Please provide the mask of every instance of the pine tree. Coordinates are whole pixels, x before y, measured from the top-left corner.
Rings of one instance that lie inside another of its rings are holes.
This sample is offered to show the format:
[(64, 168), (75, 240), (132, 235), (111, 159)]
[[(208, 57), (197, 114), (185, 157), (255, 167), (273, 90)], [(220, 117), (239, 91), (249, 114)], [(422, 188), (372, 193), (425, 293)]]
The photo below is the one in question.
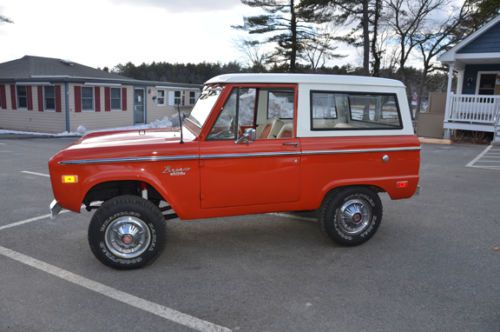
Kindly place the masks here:
[(267, 57), (272, 64), (279, 67), (286, 64), (290, 72), (297, 72), (297, 61), (302, 54), (307, 43), (319, 36), (310, 22), (312, 15), (309, 9), (301, 7), (298, 0), (242, 0), (242, 3), (251, 7), (256, 7), (263, 10), (265, 14), (253, 16), (244, 17), (244, 25), (233, 26), (233, 28), (247, 32), (252, 35), (265, 35), (264, 39), (260, 39), (260, 43), (276, 45), (274, 51)]

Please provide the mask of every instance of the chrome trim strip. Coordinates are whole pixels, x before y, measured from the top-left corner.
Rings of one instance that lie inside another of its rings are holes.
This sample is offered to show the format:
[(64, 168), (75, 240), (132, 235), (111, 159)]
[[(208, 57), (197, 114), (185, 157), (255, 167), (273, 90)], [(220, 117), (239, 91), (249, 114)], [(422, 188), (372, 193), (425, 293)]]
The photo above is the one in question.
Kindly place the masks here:
[(419, 147), (397, 147), (395, 148), (377, 148), (355, 149), (350, 149), (328, 150), (316, 150), (302, 151), (302, 155), (312, 155), (333, 154), (340, 154), (357, 153), (361, 153), (384, 152), (388, 152), (411, 151), (418, 151), (422, 149)]
[(275, 152), (236, 153), (230, 154), (215, 154), (193, 155), (169, 156), (132, 157), (116, 158), (89, 159), (83, 160), (64, 160), (59, 162), (59, 164), (64, 165), (97, 164), (102, 163), (140, 162), (147, 161), (171, 161), (186, 160), (201, 159), (205, 160), (216, 159), (241, 158), (256, 157), (285, 156), (310, 155), (338, 154), (357, 153), (388, 152), (411, 151), (419, 151), (421, 147), (398, 147), (394, 148), (378, 148), (356, 149), (324, 150), (295, 151)]
[(91, 159), (79, 160), (64, 160), (59, 162), (59, 164), (64, 165), (92, 164), (107, 163), (135, 162), (150, 161), (164, 161), (187, 160), (198, 159), (200, 155), (182, 155), (180, 156), (161, 156), (139, 157), (134, 157), (112, 158)]
[(301, 155), (301, 151), (292, 151), (288, 152), (266, 152), (246, 153), (224, 154), (210, 154), (200, 155), (200, 159), (206, 160), (209, 159), (218, 159), (237, 158), (256, 157), (279, 156), (286, 156)]

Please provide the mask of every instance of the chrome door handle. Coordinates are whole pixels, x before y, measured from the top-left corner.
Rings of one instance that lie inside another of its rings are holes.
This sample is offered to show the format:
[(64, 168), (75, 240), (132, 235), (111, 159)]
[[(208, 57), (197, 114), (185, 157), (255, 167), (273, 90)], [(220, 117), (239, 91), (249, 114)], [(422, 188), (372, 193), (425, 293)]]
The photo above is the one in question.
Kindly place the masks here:
[(285, 142), (281, 144), (284, 146), (291, 146), (298, 147), (299, 143), (297, 142)]

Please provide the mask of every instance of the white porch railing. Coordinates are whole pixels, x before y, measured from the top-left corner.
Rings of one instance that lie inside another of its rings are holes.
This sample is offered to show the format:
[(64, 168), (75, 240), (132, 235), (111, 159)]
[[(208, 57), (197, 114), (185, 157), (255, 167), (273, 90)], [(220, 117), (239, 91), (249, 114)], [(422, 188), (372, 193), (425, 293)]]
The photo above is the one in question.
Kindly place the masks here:
[(478, 95), (469, 95), (463, 94), (457, 95), (451, 94), (448, 100), (448, 103), (446, 111), (445, 122), (464, 122), (490, 125), (494, 126), (500, 119), (500, 95), (496, 96)]

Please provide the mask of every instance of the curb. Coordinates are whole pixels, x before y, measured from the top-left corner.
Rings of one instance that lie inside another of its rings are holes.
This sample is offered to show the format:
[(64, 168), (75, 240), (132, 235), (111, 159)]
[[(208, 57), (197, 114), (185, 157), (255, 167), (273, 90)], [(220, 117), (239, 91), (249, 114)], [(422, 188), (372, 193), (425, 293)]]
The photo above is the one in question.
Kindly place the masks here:
[(425, 137), (419, 137), (419, 139), (420, 143), (429, 144), (434, 144), (451, 145), (452, 143), (453, 142), (449, 139), (428, 138)]

